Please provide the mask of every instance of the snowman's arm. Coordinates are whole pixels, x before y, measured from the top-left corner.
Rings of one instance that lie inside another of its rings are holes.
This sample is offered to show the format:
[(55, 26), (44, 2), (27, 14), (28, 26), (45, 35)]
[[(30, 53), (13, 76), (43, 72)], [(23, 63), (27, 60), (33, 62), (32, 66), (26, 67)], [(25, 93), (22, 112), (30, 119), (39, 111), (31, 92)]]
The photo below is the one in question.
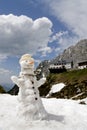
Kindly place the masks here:
[(11, 79), (13, 82), (14, 83), (19, 87), (25, 86), (24, 85), (24, 79), (21, 77), (12, 76)]
[(39, 87), (45, 83), (46, 82), (46, 78), (44, 77), (39, 80), (38, 81), (36, 80), (37, 87)]
[(14, 81), (12, 82), (19, 86), (19, 84), (18, 77), (15, 76), (11, 76), (11, 80)]

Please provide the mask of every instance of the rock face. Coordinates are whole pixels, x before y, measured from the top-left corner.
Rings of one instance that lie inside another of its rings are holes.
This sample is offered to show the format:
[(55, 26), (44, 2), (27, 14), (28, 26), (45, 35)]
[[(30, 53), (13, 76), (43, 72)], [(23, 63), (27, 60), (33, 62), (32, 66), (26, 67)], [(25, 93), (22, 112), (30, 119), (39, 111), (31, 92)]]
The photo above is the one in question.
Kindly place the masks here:
[(43, 75), (44, 73), (45, 75), (45, 76), (49, 74), (49, 69), (50, 61), (49, 60), (45, 60), (41, 62), (36, 69), (36, 73), (37, 79), (40, 79)]
[[(73, 61), (73, 68), (77, 68), (79, 62), (83, 61), (87, 61), (87, 39), (86, 39), (79, 41), (76, 45), (72, 46), (68, 47), (70, 48), (65, 49), (61, 55), (59, 55), (53, 59), (49, 61), (44, 61), (39, 64), (38, 69), (39, 69), (43, 70), (40, 72), (43, 72), (46, 74), (50, 73), (49, 72), (49, 70), (48, 69), (50, 64), (53, 63), (54, 63), (61, 60), (68, 61)], [(47, 73), (45, 73), (46, 71)]]
[(87, 60), (87, 39), (85, 39), (80, 41), (74, 46), (70, 46), (69, 48), (65, 49), (63, 53), (55, 58), (54, 61), (60, 60), (64, 60), (69, 61), (67, 60), (72, 61), (73, 61), (73, 67), (76, 68), (77, 67), (79, 62)]

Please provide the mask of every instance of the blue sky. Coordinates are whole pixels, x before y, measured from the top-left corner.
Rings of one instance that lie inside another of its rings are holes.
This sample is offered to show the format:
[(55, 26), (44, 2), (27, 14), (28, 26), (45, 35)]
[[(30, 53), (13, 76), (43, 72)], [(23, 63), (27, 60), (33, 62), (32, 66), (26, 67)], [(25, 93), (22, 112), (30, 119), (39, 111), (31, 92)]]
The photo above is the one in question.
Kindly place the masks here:
[(62, 0), (12, 0), (0, 0), (0, 84), (3, 85), (12, 86), (12, 82), (10, 79), (11, 75), (18, 75), (19, 71), (20, 71), (19, 60), (22, 54), (26, 53), (30, 53), (35, 58), (35, 62), (37, 66), (42, 60), (47, 59), (51, 59), (58, 55), (65, 49), (70, 46), (75, 44), (81, 39), (87, 38), (87, 1), (85, 0), (66, 0), (68, 1)]

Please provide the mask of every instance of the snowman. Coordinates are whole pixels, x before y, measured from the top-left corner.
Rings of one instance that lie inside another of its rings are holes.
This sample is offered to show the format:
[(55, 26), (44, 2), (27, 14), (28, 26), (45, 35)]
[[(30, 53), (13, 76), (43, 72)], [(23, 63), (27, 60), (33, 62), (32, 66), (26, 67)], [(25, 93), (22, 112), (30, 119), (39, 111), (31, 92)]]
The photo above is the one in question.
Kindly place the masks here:
[(35, 75), (34, 72), (34, 59), (30, 56), (32, 55), (26, 54), (24, 54), (19, 61), (21, 67), (21, 71), (18, 77), (16, 76), (12, 76), (11, 78), (14, 83), (19, 87), (18, 100), (19, 103), (18, 108), (18, 115), (22, 118), (26, 119), (27, 120), (42, 120), (46, 118), (47, 117), (47, 113), (44, 107), (40, 97), (39, 94), (38, 87), (45, 83), (46, 79), (45, 77), (44, 77), (39, 80), (37, 80)]

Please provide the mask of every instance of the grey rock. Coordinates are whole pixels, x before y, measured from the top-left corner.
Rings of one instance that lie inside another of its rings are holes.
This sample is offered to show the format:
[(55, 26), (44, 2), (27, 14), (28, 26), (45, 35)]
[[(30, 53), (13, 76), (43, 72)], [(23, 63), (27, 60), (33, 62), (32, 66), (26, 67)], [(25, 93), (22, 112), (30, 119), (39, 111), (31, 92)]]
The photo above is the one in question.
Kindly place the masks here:
[(39, 73), (42, 73), (40, 74), (45, 73), (45, 75), (48, 75), (49, 73), (49, 66), (52, 62), (53, 63), (57, 62), (61, 60), (68, 62), (69, 61), (73, 61), (73, 67), (74, 69), (78, 67), (78, 63), (83, 61), (87, 61), (87, 39), (82, 39), (84, 40), (80, 40), (76, 45), (72, 46), (71, 46), (63, 51), (64, 52), (53, 59), (49, 61), (46, 60), (41, 62), (37, 68), (36, 70), (39, 69), (42, 71)]

